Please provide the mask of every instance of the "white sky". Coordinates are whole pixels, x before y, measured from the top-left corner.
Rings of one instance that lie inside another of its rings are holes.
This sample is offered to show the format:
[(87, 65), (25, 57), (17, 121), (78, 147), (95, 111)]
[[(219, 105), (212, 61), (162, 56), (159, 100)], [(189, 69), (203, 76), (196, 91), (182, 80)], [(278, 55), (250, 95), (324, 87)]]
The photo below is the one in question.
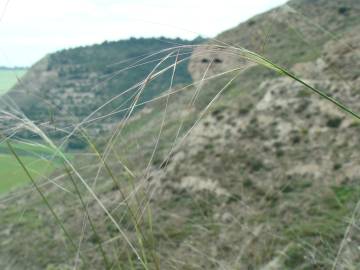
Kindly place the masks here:
[(170, 0), (9, 0), (0, 0), (0, 66), (29, 66), (46, 54), (64, 48), (103, 42), (105, 40), (112, 40), (125, 39), (131, 37), (179, 37), (191, 39), (199, 35), (206, 37), (213, 37), (217, 34), (234, 26), (254, 15), (286, 2), (286, 0), (181, 0), (174, 1)]

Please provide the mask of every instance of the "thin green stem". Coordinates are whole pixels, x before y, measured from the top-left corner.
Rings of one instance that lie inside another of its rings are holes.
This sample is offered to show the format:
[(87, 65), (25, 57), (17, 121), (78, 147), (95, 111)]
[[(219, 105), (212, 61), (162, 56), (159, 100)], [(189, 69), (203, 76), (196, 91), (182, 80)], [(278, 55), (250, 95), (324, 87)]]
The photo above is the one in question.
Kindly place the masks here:
[(67, 167), (65, 163), (64, 166), (65, 170), (71, 181), (80, 200), (82, 206), (85, 212), (89, 222), (91, 228), (95, 236), (96, 240), (96, 242), (98, 245), (99, 250), (103, 258), (106, 269), (111, 269), (111, 267), (109, 261), (103, 248), (101, 243), (101, 239), (98, 233), (97, 232), (87, 208), (85, 203), (83, 199), (79, 189), (68, 167)]
[(9, 140), (6, 140), (6, 142), (7, 146), (28, 177), (46, 205), (49, 209), (51, 213), (54, 217), (56, 221), (57, 224), (59, 225), (66, 237), (69, 241), (71, 245), (72, 249), (74, 249), (74, 251), (77, 251), (77, 247), (70, 235), (63, 224), (58, 216), (55, 212), (53, 208), (50, 204), (45, 195), (41, 190), (25, 165), (16, 152)]

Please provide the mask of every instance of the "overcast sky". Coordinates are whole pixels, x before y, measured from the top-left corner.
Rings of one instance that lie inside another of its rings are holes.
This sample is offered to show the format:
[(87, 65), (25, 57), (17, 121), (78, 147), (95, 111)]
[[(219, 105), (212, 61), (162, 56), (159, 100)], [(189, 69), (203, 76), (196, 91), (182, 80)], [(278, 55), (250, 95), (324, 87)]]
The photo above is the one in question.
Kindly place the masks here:
[(221, 32), (236, 25), (252, 16), (286, 2), (286, 0), (223, 0), (217, 1), (205, 0), (67, 0), (0, 0), (0, 66), (29, 66), (46, 54), (64, 48), (103, 42), (105, 40), (112, 40), (125, 39), (131, 37), (179, 37), (191, 39), (199, 35), (206, 37), (212, 37)]

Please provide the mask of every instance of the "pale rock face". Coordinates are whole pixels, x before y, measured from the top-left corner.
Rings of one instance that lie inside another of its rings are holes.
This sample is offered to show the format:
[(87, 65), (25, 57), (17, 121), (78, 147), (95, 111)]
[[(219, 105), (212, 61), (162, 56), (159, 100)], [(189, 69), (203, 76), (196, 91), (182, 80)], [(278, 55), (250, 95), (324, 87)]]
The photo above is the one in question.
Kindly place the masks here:
[(295, 64), (292, 68), (292, 70), (296, 75), (305, 79), (320, 80), (318, 79), (326, 80), (330, 79), (345, 80), (355, 80), (359, 78), (359, 74), (360, 66), (359, 68), (360, 50), (360, 36), (356, 34), (360, 31), (360, 27), (357, 28), (348, 33), (340, 40), (331, 40), (325, 44), (322, 55), (316, 61), (300, 63)]
[(193, 176), (188, 176), (183, 178), (182, 178), (180, 183), (179, 184), (178, 188), (185, 189), (189, 190), (195, 193), (198, 192), (203, 191), (207, 191), (213, 193), (218, 196), (222, 196), (220, 195), (227, 196), (228, 192), (224, 189), (220, 187), (218, 181), (210, 179), (203, 179), (199, 177)]
[(296, 175), (294, 174), (303, 175), (310, 174), (314, 176), (315, 178), (319, 178), (321, 175), (321, 169), (319, 165), (314, 163), (309, 163), (311, 164), (301, 164), (295, 167), (289, 171), (289, 175)]
[(299, 63), (298, 63), (293, 66), (292, 70), (297, 76), (301, 76), (302, 78), (311, 79), (316, 79), (323, 78), (324, 76), (324, 71), (326, 67), (326, 62), (321, 58), (320, 58), (313, 62)]
[(227, 48), (223, 46), (218, 46), (210, 44), (206, 45), (203, 45), (196, 48), (191, 56), (191, 60), (189, 64), (188, 69), (194, 81), (196, 82), (200, 81), (204, 78), (210, 77), (225, 72), (244, 67), (247, 62), (244, 58), (240, 56), (238, 50), (231, 48)]

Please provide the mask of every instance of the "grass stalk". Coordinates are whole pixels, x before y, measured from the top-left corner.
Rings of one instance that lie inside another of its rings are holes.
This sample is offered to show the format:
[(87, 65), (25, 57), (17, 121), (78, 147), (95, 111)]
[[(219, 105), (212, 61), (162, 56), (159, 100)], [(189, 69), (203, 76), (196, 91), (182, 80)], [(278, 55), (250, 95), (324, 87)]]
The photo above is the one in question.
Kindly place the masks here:
[(72, 175), (68, 167), (67, 167), (65, 163), (64, 166), (65, 170), (75, 189), (77, 195), (79, 199), (84, 210), (90, 225), (91, 229), (93, 232), (96, 238), (96, 242), (99, 250), (104, 262), (104, 264), (107, 270), (112, 268), (111, 267), (111, 266), (105, 252), (101, 243), (101, 239), (98, 233), (97, 232), (87, 207), (83, 199), (77, 184)]
[[(22, 168), (34, 187), (41, 197), (43, 201), (55, 219), (56, 222), (62, 230), (65, 236), (69, 241), (72, 248), (75, 252), (77, 251), (77, 247), (69, 233), (51, 205), (45, 195), (37, 184), (35, 180), (32, 176), (27, 168), (15, 150), (11, 143), (7, 140), (6, 139), (6, 143), (8, 148), (16, 159), (19, 164)], [(82, 256), (81, 254), (80, 252), (80, 256)]]

